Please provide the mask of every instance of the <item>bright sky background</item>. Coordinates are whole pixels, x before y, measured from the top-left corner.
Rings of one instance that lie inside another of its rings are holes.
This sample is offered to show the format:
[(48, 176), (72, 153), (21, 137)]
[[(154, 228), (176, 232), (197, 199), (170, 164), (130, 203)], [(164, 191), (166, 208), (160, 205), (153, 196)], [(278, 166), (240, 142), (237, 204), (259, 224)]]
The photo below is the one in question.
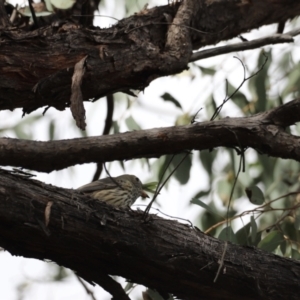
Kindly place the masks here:
[[(237, 56), (243, 60), (247, 57), (247, 66), (251, 71), (255, 67), (259, 51), (247, 51), (242, 53), (233, 53), (226, 56), (224, 55), (198, 62), (200, 66), (208, 67), (217, 66), (218, 72), (213, 79), (209, 76), (202, 76), (200, 71), (196, 67), (175, 76), (160, 78), (151, 83), (136, 99), (129, 97), (133, 103), (130, 111), (126, 110), (127, 103), (120, 94), (116, 95), (117, 101), (115, 105), (114, 120), (123, 120), (132, 115), (137, 122), (145, 129), (156, 127), (173, 126), (177, 118), (184, 113), (191, 115), (196, 113), (201, 107), (205, 107), (205, 101), (213, 90), (216, 103), (221, 103), (224, 98), (224, 81), (226, 77), (237, 86), (243, 78), (243, 70), (239, 62), (232, 56)], [(47, 277), (51, 272), (51, 264), (32, 259), (25, 259), (21, 257), (13, 257), (7, 252), (1, 252), (0, 257), (0, 287), (3, 300), (46, 300), (91, 299), (73, 274), (64, 282), (47, 283)], [(159, 205), (155, 205), (168, 215), (195, 220), (202, 210), (200, 207), (188, 203), (198, 191), (207, 187), (208, 179), (196, 155), (193, 158), (193, 166), (188, 184), (181, 186), (175, 179), (171, 179), (167, 189), (163, 189), (158, 199)], [(33, 140), (48, 140), (48, 132), (49, 120), (53, 120), (56, 126), (55, 139), (69, 139), (82, 136), (75, 126), (69, 108), (62, 112), (50, 108), (44, 117), (28, 127), (28, 132), (33, 132)], [(87, 164), (48, 174), (37, 173), (37, 179), (44, 182), (67, 188), (74, 188), (90, 182), (95, 170), (95, 164)], [(92, 136), (102, 134), (106, 112), (106, 104), (103, 99), (92, 104), (85, 103), (88, 136)], [(111, 1), (107, 0), (102, 3), (100, 14), (122, 19), (125, 13), (124, 8), (125, 0)], [(138, 176), (143, 182), (152, 181), (153, 172), (136, 161), (124, 162), (127, 172)], [(21, 119), (22, 113), (20, 108), (12, 112), (0, 111), (0, 128), (8, 127), (18, 123)], [(275, 26), (267, 26), (243, 36), (249, 39), (265, 36), (276, 31)], [(164, 102), (160, 97), (164, 92), (169, 92), (179, 100), (183, 108), (183, 112), (171, 103)], [(241, 116), (239, 109), (233, 104), (228, 103), (222, 111), (222, 115), (234, 117)], [(112, 176), (118, 176), (124, 172), (117, 161), (108, 165)], [(108, 18), (96, 17), (95, 24), (105, 28), (116, 22)], [(97, 299), (111, 299), (99, 286), (92, 288)], [(220, 157), (214, 166), (214, 170), (218, 171), (227, 159), (227, 153)], [(291, 45), (277, 45), (273, 56), (279, 55)], [(246, 200), (236, 204), (237, 208), (252, 208)], [(138, 288), (130, 295), (135, 300), (144, 288)], [(197, 121), (207, 120), (204, 109), (199, 113)], [(149, 1), (149, 6), (166, 4), (168, 1)], [(41, 115), (44, 109), (40, 109), (22, 119)], [(256, 154), (252, 150), (248, 150), (246, 159), (253, 160)], [(251, 96), (245, 85), (242, 90), (246, 95)], [(12, 132), (7, 131), (4, 136), (15, 137)], [(16, 292), (27, 286), (24, 294)], [(138, 200), (135, 204), (146, 204), (142, 200)], [(152, 167), (157, 159), (151, 159)], [(121, 127), (121, 131), (126, 131), (126, 127)], [(216, 201), (217, 205), (221, 205), (221, 201)], [(191, 74), (196, 78), (191, 80)], [(240, 42), (236, 38), (234, 42)], [(297, 44), (299, 48), (299, 37)]]

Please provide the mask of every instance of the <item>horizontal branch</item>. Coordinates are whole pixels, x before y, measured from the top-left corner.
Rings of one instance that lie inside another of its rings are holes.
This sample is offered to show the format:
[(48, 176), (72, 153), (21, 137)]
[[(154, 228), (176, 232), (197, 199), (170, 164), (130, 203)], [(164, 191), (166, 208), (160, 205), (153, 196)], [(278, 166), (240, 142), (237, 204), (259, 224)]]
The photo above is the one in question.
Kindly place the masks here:
[(204, 122), (183, 126), (177, 126), (129, 132), (105, 136), (72, 139), (68, 140), (52, 141), (43, 142), (5, 138), (0, 138), (0, 165), (20, 167), (43, 172), (50, 172), (78, 164), (89, 163), (100, 163), (117, 160), (127, 160), (145, 157), (149, 158), (163, 155), (180, 153), (189, 150), (201, 150), (219, 147), (236, 147), (245, 148), (250, 147), (270, 156), (293, 159), (300, 162), (300, 138), (285, 132), (284, 128), (300, 121), (300, 99), (297, 99), (267, 112), (248, 117), (234, 118), (226, 118), (221, 120)]
[(208, 236), (196, 228), (170, 220), (163, 219), (154, 215), (149, 215), (147, 220), (143, 220), (143, 213), (136, 211), (126, 211), (118, 210), (103, 203), (80, 194), (76, 191), (59, 188), (19, 176), (0, 170), (0, 245), (12, 254), (44, 260), (48, 259), (75, 271), (87, 281), (102, 284), (110, 290), (113, 282), (105, 283), (105, 274), (122, 276), (131, 281), (159, 290), (166, 291), (186, 300), (215, 299), (298, 299), (299, 295), (300, 262), (278, 256), (250, 247), (245, 247), (228, 243), (224, 259), (224, 267), (215, 284), (213, 281), (219, 267), (219, 262), (225, 246), (224, 242)]

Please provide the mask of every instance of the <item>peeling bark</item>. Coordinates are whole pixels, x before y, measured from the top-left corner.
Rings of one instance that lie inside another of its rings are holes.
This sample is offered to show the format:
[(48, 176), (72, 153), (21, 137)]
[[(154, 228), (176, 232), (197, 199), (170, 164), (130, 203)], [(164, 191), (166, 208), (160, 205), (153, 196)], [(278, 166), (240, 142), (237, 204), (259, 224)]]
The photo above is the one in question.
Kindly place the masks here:
[[(142, 90), (153, 80), (159, 77), (177, 73), (187, 68), (188, 58), (190, 54), (190, 48), (194, 49), (232, 38), (240, 34), (267, 24), (282, 22), (300, 15), (300, 2), (291, 0), (215, 1), (211, 0), (193, 1), (189, 0), (183, 2), (189, 8), (185, 10), (181, 4), (157, 7), (143, 11), (119, 22), (110, 28), (103, 29), (95, 28), (83, 28), (75, 24), (64, 24), (54, 23), (50, 26), (29, 32), (8, 28), (1, 28), (0, 55), (0, 110), (22, 107), (25, 114), (40, 107), (47, 106), (52, 106), (59, 110), (63, 110), (70, 105), (71, 87), (71, 81), (75, 64), (87, 55), (86, 70), (82, 85), (82, 92), (84, 101), (94, 101), (104, 96), (118, 91), (127, 92), (131, 89)], [(183, 36), (187, 42), (182, 42)], [(168, 21), (173, 20), (172, 26)]]

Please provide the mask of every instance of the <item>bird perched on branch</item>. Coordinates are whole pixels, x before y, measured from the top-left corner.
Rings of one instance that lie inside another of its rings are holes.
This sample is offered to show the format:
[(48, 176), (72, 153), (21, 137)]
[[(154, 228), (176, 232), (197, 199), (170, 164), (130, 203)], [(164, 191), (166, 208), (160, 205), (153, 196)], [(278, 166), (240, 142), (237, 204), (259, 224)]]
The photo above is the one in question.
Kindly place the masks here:
[(117, 177), (110, 177), (98, 180), (82, 186), (77, 189), (79, 191), (85, 193), (98, 200), (104, 201), (109, 204), (116, 207), (123, 208), (127, 208), (131, 206), (136, 200), (140, 196), (143, 198), (150, 197), (143, 191), (143, 187), (141, 181), (136, 176), (132, 175), (125, 174)]

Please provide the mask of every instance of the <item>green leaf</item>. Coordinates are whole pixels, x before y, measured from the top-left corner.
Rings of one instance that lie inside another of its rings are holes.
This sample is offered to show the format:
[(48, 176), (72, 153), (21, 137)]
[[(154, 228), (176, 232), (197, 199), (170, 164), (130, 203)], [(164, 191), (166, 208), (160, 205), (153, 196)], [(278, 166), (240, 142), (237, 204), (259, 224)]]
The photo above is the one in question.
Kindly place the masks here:
[(113, 133), (119, 133), (120, 132), (120, 128), (118, 122), (117, 121), (113, 121), (112, 125)]
[(251, 216), (250, 222), (251, 224), (251, 242), (254, 243), (255, 243), (256, 238), (257, 234), (257, 226), (256, 222), (254, 218), (254, 216)]
[[(164, 298), (156, 291), (152, 289), (147, 289), (146, 294), (147, 292), (148, 297), (149, 296), (151, 300), (164, 300)], [(170, 299), (169, 297), (168, 300)]]
[(126, 118), (125, 122), (129, 130), (141, 130), (141, 128), (138, 123), (134, 120), (132, 116), (128, 116), (130, 117)]
[(282, 255), (285, 255), (287, 248), (287, 243), (285, 239), (280, 245), (280, 248)]
[(206, 75), (210, 75), (211, 76), (215, 75), (216, 71), (214, 68), (207, 68), (199, 66), (200, 71), (201, 69), (202, 74)]
[[(232, 98), (232, 100), (242, 111), (246, 111), (246, 107), (248, 107), (249, 103), (245, 95), (239, 90), (235, 94)], [(228, 95), (226, 96), (231, 96), (236, 90), (236, 89), (228, 80), (227, 82), (227, 89)]]
[(292, 248), (291, 253), (292, 258), (295, 259), (300, 260), (300, 255), (299, 251)]
[(72, 7), (76, 1), (77, 0), (51, 0), (51, 4), (55, 7), (59, 9), (68, 9)]
[(247, 188), (246, 187), (245, 191), (249, 200), (252, 204), (258, 205), (262, 205), (263, 204), (265, 200), (264, 195), (260, 188), (258, 186), (255, 186)]
[(171, 94), (167, 93), (163, 93), (165, 94), (161, 95), (161, 98), (165, 100), (166, 101), (172, 102), (175, 106), (181, 109), (182, 109), (182, 107), (178, 100), (174, 98)]
[[(185, 184), (189, 181), (190, 176), (190, 172), (192, 164), (192, 159), (191, 155), (187, 155), (183, 162), (180, 165), (174, 174), (175, 177), (182, 185)], [(177, 167), (180, 162), (186, 154), (184, 153), (176, 155), (175, 156), (171, 164), (172, 168), (173, 169)]]
[(217, 106), (213, 96), (213, 94), (212, 94), (206, 99), (205, 103), (205, 107), (207, 112), (207, 115), (212, 116), (216, 110)]
[(300, 75), (300, 63), (299, 63), (293, 67), (288, 73), (287, 80), (288, 78), (288, 82), (282, 93), (282, 95), (285, 99), (289, 94), (293, 94), (298, 91), (299, 93)]
[(250, 230), (250, 226), (251, 226), (250, 222), (248, 223), (237, 231), (235, 235), (237, 240), (238, 244), (243, 245), (248, 245), (248, 238)]
[(272, 252), (284, 241), (284, 237), (282, 233), (279, 231), (272, 231), (261, 240), (258, 244), (258, 248), (260, 248), (266, 251)]
[(264, 181), (265, 185), (269, 186), (270, 185), (275, 181), (274, 178), (274, 170), (276, 165), (278, 161), (276, 158), (271, 158), (264, 155), (259, 155), (258, 158), (258, 160), (262, 168), (263, 172), (262, 174), (263, 176), (262, 180)]
[(228, 227), (223, 228), (218, 237), (220, 239), (225, 241), (229, 241), (236, 244), (238, 243), (237, 240), (237, 239), (231, 227), (232, 226), (228, 226)]
[(127, 282), (126, 287), (125, 285), (124, 291), (127, 293), (130, 289), (131, 291), (131, 289), (134, 285), (135, 284), (131, 282)]
[(200, 190), (202, 191), (200, 191), (196, 194), (195, 194), (193, 198), (200, 198), (208, 195), (211, 191), (209, 189), (205, 191)]
[(49, 139), (52, 140), (54, 139), (55, 128), (55, 124), (52, 120), (49, 125)]
[(253, 97), (256, 101), (256, 111), (258, 112), (262, 112), (266, 110), (267, 104), (267, 93), (269, 81), (268, 74), (268, 70), (272, 61), (271, 50), (269, 52), (265, 52), (263, 49), (260, 53), (257, 64), (257, 69), (253, 74), (259, 70), (264, 63), (266, 59), (265, 55), (266, 56), (268, 57), (268, 60), (264, 67), (256, 76), (252, 77), (249, 81), (249, 88), (252, 93)]
[(217, 151), (213, 151), (203, 150), (198, 152), (200, 153), (199, 154), (201, 162), (206, 171), (211, 178), (212, 173), (212, 169), (213, 163), (216, 157), (217, 153)]
[(187, 113), (185, 113), (177, 117), (177, 120), (176, 118), (175, 124), (176, 126), (187, 125), (191, 123), (191, 116)]
[(299, 207), (296, 211), (295, 218), (294, 226), (296, 230), (300, 230), (300, 210)]
[(142, 185), (143, 190), (153, 193), (155, 193), (158, 183), (159, 182), (149, 182)]
[(53, 7), (51, 3), (51, 0), (45, 0), (45, 4), (48, 11), (53, 12), (54, 8), (53, 10)]
[(193, 198), (190, 202), (190, 203), (195, 204), (200, 206), (211, 213), (212, 214), (216, 215), (222, 218), (223, 220), (223, 216), (220, 215), (216, 210), (216, 209), (208, 205), (199, 199)]

